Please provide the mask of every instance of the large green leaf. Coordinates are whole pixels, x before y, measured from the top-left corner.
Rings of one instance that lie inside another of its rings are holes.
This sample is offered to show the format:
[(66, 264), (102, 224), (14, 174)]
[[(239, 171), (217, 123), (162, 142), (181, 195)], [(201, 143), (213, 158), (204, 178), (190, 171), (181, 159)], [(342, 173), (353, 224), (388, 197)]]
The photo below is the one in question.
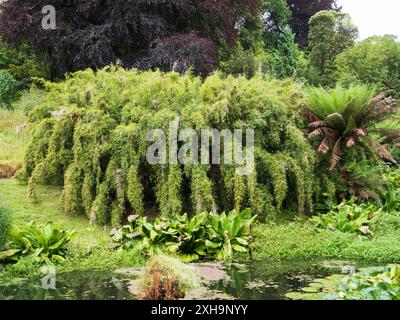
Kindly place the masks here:
[(7, 250), (0, 252), (0, 261), (4, 261), (14, 257), (18, 256), (18, 252), (19, 253), (23, 250), (17, 249), (10, 249), (8, 250)]
[(220, 247), (222, 245), (219, 243), (217, 243), (207, 240), (205, 242), (206, 247), (213, 249), (216, 249)]
[(248, 252), (248, 249), (244, 247), (239, 245), (233, 244), (232, 246), (233, 250), (234, 250), (238, 252), (244, 253)]

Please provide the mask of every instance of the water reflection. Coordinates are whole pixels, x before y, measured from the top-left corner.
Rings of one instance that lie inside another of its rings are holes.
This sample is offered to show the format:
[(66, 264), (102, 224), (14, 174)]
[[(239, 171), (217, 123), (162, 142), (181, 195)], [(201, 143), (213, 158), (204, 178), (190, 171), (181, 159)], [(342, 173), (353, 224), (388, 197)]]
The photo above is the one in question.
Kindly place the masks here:
[[(300, 290), (314, 279), (337, 273), (344, 273), (351, 269), (373, 266), (370, 262), (356, 261), (345, 261), (317, 259), (284, 259), (280, 260), (251, 261), (246, 263), (226, 265), (221, 269), (227, 274), (223, 279), (208, 283), (209, 292), (218, 292), (235, 299), (264, 300), (271, 300), (286, 299), (285, 294), (290, 291)], [(115, 273), (111, 271), (77, 271), (57, 275), (56, 290), (46, 290), (42, 288), (40, 278), (13, 285), (0, 287), (0, 299), (10, 299), (19, 300), (24, 299), (33, 300), (115, 300), (136, 299), (135, 295), (129, 292), (129, 281), (134, 279), (134, 275), (124, 275)], [(191, 296), (194, 300), (197, 296)]]
[(56, 290), (51, 289), (47, 290), (42, 288), (41, 279), (36, 279), (13, 285), (0, 287), (0, 299), (3, 300), (117, 300), (134, 299), (135, 297), (130, 294), (127, 288), (127, 281), (107, 271), (77, 271), (58, 275), (56, 281)]

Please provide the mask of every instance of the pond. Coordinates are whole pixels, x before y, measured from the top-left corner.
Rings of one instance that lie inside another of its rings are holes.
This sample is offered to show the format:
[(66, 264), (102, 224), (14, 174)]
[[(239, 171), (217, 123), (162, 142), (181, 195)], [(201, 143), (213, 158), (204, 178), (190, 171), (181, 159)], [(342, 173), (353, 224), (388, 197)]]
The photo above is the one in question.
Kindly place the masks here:
[[(347, 261), (316, 259), (284, 259), (280, 260), (251, 261), (246, 263), (225, 265), (215, 265), (224, 272), (224, 276), (207, 282), (207, 287), (188, 293), (187, 299), (237, 299), (260, 300), (273, 300), (286, 299), (285, 294), (290, 291), (299, 291), (314, 279), (328, 276), (332, 274), (353, 272), (359, 268), (375, 266), (372, 262), (358, 261)], [(42, 289), (41, 279), (34, 279), (17, 284), (0, 287), (0, 300), (22, 300), (20, 299), (35, 300), (116, 300), (137, 299), (130, 287), (135, 277), (134, 273), (122, 272), (88, 270), (57, 274), (56, 281), (56, 289)]]

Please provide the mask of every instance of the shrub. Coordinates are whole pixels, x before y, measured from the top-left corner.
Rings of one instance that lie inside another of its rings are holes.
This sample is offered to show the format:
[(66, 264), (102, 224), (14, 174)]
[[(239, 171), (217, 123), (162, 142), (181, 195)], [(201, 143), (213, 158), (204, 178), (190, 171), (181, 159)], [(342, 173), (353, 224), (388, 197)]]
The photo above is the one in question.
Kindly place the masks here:
[(69, 232), (61, 229), (59, 225), (55, 226), (51, 223), (38, 226), (31, 222), (21, 228), (15, 227), (11, 229), (6, 246), (5, 245), (6, 250), (0, 252), (0, 262), (15, 262), (22, 258), (26, 258), (31, 259), (35, 262), (41, 264), (50, 264), (64, 261), (67, 255), (68, 250), (66, 246), (72, 239), (75, 235), (75, 231)]
[(168, 256), (162, 255), (158, 255), (151, 258), (147, 263), (143, 275), (140, 280), (141, 298), (145, 300), (175, 300), (183, 298), (187, 290), (196, 288), (200, 286), (200, 279), (194, 270), (178, 260)]
[(209, 218), (209, 225), (207, 228), (210, 240), (205, 241), (206, 250), (210, 256), (214, 256), (219, 260), (227, 260), (232, 259), (234, 252), (244, 253), (248, 253), (248, 246), (251, 239), (251, 233), (250, 231), (251, 225), (256, 218), (256, 216), (251, 217), (251, 213), (248, 209), (238, 214), (234, 210), (227, 215), (224, 213), (220, 215), (215, 214), (211, 214)]
[(285, 79), (291, 77), (295, 77), (302, 78), (306, 76), (306, 70), (308, 62), (302, 52), (294, 41), (294, 35), (289, 27), (284, 27), (278, 35), (272, 48), (267, 47), (270, 51), (266, 51), (262, 48), (256, 48), (252, 50), (246, 50), (239, 44), (231, 53), (228, 59), (220, 63), (220, 69), (227, 75), (244, 75), (248, 78), (254, 77), (258, 73), (269, 74), (279, 79)]
[(345, 201), (334, 207), (326, 214), (316, 216), (311, 219), (312, 223), (319, 229), (327, 229), (332, 231), (336, 230), (349, 233), (359, 233), (365, 235), (373, 235), (369, 227), (372, 221), (380, 212), (374, 205), (369, 205), (364, 203), (359, 205), (355, 203), (356, 198), (353, 198), (349, 201)]
[(14, 101), (17, 94), (20, 90), (25, 89), (30, 85), (33, 77), (41, 77), (45, 75), (44, 67), (39, 63), (26, 44), (22, 45), (17, 50), (5, 46), (0, 36), (0, 107), (9, 107), (12, 102)]
[(113, 240), (117, 245), (127, 249), (134, 247), (139, 239), (142, 243), (143, 247), (148, 253), (152, 254), (163, 245), (172, 253), (177, 253), (182, 260), (189, 261), (197, 260), (200, 258), (215, 258), (219, 260), (226, 260), (233, 259), (233, 252), (243, 253), (247, 253), (249, 243), (251, 239), (250, 227), (257, 216), (251, 217), (250, 210), (245, 210), (240, 213), (233, 211), (228, 214), (222, 213), (222, 215), (201, 213), (190, 219), (185, 215), (172, 218), (163, 217), (155, 219), (152, 223), (148, 221), (146, 217), (133, 216), (129, 217), (131, 224), (126, 225), (119, 229), (112, 232)]
[(380, 193), (381, 202), (383, 210), (384, 210), (390, 213), (396, 214), (400, 213), (400, 169), (393, 169), (391, 170), (387, 170), (387, 172), (383, 174), (383, 183), (384, 187)]
[[(126, 71), (122, 69), (108, 68), (95, 73), (91, 70), (74, 73), (63, 83), (46, 83), (48, 94), (29, 116), (34, 131), (32, 142), (28, 147), (21, 179), (28, 180), (31, 196), (35, 197), (35, 185), (42, 183), (55, 184), (64, 184), (64, 206), (66, 214), (87, 215), (100, 224), (118, 224), (126, 221), (126, 217), (132, 214), (143, 214), (145, 209), (153, 209), (166, 215), (172, 215), (184, 212), (223, 211), (240, 210), (249, 207), (257, 214), (280, 212), (284, 206), (296, 205), (299, 212), (312, 211), (313, 196), (315, 192), (313, 174), (315, 157), (302, 131), (297, 128), (295, 116), (304, 103), (303, 93), (299, 85), (291, 81), (264, 80), (259, 78), (230, 77), (223, 79), (218, 73), (203, 81), (190, 75), (180, 76), (176, 73)], [(248, 176), (239, 176), (236, 171), (237, 166), (224, 163), (217, 165), (148, 165), (146, 154), (149, 143), (146, 138), (148, 132), (153, 129), (162, 129), (167, 132), (171, 121), (179, 119), (178, 131), (190, 127), (199, 134), (202, 128), (229, 129), (255, 129), (255, 170)], [(148, 206), (156, 203), (154, 208)]]
[(11, 214), (10, 210), (6, 207), (2, 206), (0, 206), (0, 250), (4, 247), (6, 238), (7, 235), (11, 226)]
[(250, 50), (244, 50), (240, 44), (231, 52), (231, 53), (228, 59), (220, 63), (220, 69), (224, 74), (229, 75), (243, 75), (249, 78), (254, 77), (258, 73), (268, 72), (269, 67), (271, 58), (270, 54), (260, 49), (257, 53)]
[(1, 70), (0, 71), (0, 107), (10, 107), (11, 103), (14, 99), (16, 95), (17, 91), (17, 82), (7, 71)]

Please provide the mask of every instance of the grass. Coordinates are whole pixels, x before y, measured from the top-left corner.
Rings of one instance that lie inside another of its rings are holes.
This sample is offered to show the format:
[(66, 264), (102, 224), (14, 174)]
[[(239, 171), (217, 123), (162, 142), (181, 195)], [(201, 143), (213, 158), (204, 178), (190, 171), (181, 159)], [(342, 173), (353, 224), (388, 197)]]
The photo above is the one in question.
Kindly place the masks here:
[(31, 137), (30, 130), (24, 126), (27, 120), (23, 112), (19, 110), (8, 110), (0, 109), (0, 164), (13, 164), (20, 163), (24, 157), (24, 153)]
[(318, 231), (309, 223), (302, 221), (294, 221), (296, 222), (271, 223), (255, 226), (255, 240), (252, 245), (253, 256), (255, 259), (278, 258), (304, 258), (321, 257), (347, 259), (362, 259), (379, 262), (400, 262), (400, 229), (390, 228), (391, 222), (385, 222), (386, 226), (379, 225), (381, 231), (375, 232), (375, 236), (371, 239), (364, 236), (336, 231), (322, 230)]
[(18, 100), (13, 103), (11, 109), (0, 109), (0, 178), (8, 178), (12, 177), (23, 161), (24, 157), (25, 151), (31, 139), (32, 135), (31, 129), (27, 126), (27, 115), (43, 98), (45, 92), (34, 87), (30, 89), (24, 92)]

